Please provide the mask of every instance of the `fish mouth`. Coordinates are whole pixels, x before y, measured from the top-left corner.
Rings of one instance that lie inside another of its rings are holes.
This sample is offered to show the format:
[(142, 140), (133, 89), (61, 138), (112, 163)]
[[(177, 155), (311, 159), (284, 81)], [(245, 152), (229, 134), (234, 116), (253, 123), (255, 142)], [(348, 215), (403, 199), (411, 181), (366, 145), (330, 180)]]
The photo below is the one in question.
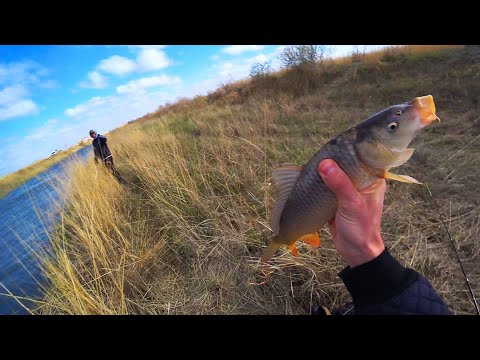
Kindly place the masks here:
[(421, 126), (424, 127), (431, 124), (433, 121), (438, 120), (440, 123), (440, 118), (435, 114), (436, 110), (434, 101), (432, 95), (426, 95), (428, 96), (417, 97), (411, 102), (414, 107), (418, 112)]

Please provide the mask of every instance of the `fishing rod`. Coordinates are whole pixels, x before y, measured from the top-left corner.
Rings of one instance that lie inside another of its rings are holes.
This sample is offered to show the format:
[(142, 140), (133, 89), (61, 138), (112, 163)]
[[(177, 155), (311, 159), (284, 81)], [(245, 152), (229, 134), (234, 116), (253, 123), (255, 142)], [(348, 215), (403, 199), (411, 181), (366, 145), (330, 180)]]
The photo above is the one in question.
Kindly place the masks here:
[[(458, 253), (455, 245), (449, 231), (445, 221), (441, 213), (442, 212), (438, 212), (439, 215), (453, 248), (459, 263), (461, 269), (464, 276), (475, 307), (478, 316), (479, 314), (480, 316), (480, 310), (477, 301), (470, 283), (470, 281), (466, 274), (460, 257)], [(433, 201), (436, 208), (439, 209), (439, 207), (431, 191), (427, 184), (425, 184), (425, 185), (432, 200)]]

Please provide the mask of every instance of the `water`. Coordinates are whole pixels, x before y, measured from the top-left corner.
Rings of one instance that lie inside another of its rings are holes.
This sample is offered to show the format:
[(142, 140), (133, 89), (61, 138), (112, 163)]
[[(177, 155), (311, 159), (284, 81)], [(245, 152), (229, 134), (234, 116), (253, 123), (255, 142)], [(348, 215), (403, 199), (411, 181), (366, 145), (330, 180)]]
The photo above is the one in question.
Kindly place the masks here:
[[(88, 159), (93, 153), (92, 148), (88, 146), (69, 156), (16, 189), (0, 200), (0, 314), (24, 314), (28, 313), (19, 303), (10, 296), (1, 295), (7, 293), (5, 287), (16, 296), (35, 297), (41, 295), (42, 276), (38, 266), (38, 262), (29, 250), (25, 249), (25, 244), (35, 250), (36, 249), (48, 247), (48, 232), (60, 212), (54, 202), (62, 201), (53, 186), (58, 183), (58, 175), (64, 176), (64, 166), (73, 159), (77, 157), (82, 160)], [(29, 305), (27, 301), (21, 300), (25, 304)]]

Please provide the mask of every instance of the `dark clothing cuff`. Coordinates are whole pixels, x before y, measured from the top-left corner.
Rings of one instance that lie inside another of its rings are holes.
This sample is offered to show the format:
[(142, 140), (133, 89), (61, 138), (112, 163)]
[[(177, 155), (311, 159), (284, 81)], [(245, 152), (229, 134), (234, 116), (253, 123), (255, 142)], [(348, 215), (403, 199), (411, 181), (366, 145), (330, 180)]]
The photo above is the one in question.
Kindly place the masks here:
[(366, 263), (353, 268), (347, 267), (338, 274), (344, 283), (351, 295), (355, 306), (366, 306), (379, 304), (400, 293), (411, 284), (418, 279), (419, 275), (416, 271), (404, 267), (393, 257), (389, 253), (387, 247), (377, 258)]

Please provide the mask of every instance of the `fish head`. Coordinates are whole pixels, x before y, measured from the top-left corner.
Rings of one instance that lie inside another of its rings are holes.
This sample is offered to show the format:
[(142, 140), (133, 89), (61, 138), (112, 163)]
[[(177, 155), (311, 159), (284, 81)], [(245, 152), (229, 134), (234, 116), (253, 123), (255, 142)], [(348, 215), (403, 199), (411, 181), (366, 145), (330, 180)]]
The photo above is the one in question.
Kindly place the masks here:
[(431, 95), (417, 97), (412, 100), (405, 103), (392, 106), (374, 115), (355, 127), (357, 134), (357, 147), (364, 156), (366, 163), (375, 164), (375, 167), (387, 168), (393, 163), (397, 163), (396, 154), (403, 152), (422, 129), (436, 120), (440, 120), (436, 115), (435, 104)]
[(360, 125), (362, 131), (368, 131), (371, 139), (379, 142), (386, 146), (399, 151), (405, 150), (410, 143), (423, 128), (439, 118), (435, 115), (435, 104), (431, 95), (417, 97), (410, 101), (405, 103), (393, 106), (373, 116)]

